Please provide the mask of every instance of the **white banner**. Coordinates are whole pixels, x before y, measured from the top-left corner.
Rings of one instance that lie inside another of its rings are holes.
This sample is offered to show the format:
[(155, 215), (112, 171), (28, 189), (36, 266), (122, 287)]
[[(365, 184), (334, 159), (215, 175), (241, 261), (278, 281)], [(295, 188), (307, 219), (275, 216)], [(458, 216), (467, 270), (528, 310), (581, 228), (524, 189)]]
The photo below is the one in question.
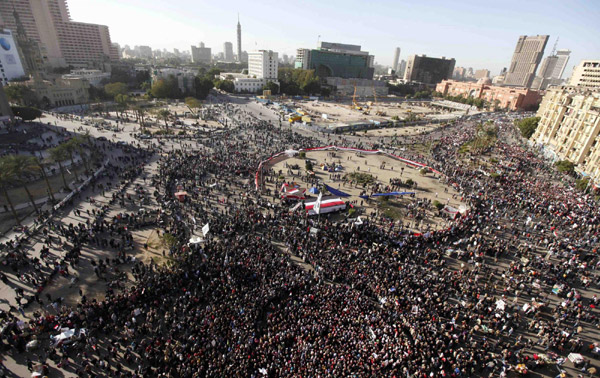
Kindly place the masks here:
[(314, 210), (315, 214), (320, 214), (320, 210), (322, 197), (322, 192), (320, 192), (316, 202), (315, 203), (313, 207), (313, 212)]
[(208, 234), (209, 230), (209, 225), (208, 223), (202, 227), (203, 236), (207, 237), (205, 236)]

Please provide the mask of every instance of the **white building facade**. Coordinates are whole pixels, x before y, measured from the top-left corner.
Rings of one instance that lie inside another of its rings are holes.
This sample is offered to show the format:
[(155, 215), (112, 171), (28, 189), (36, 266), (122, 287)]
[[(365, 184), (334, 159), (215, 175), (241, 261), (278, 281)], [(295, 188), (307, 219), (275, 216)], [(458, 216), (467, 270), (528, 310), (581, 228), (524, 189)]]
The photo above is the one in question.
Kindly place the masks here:
[(276, 81), (278, 76), (278, 53), (270, 50), (261, 50), (248, 53), (248, 72), (249, 76), (274, 81)]
[(600, 89), (600, 60), (583, 60), (575, 69), (572, 76), (570, 81), (570, 85), (581, 88), (591, 89), (595, 90)]
[(270, 50), (261, 50), (248, 53), (248, 75), (229, 73), (221, 73), (221, 80), (232, 80), (235, 87), (235, 92), (242, 93), (255, 93), (260, 92), (265, 85), (269, 82), (273, 82), (278, 85), (277, 77), (278, 75), (278, 53)]
[(110, 79), (111, 75), (110, 73), (104, 72), (97, 70), (80, 69), (78, 70), (72, 70), (70, 74), (66, 74), (62, 76), (64, 79), (68, 79), (79, 78), (87, 80), (89, 84), (95, 87), (102, 87), (102, 80), (106, 79)]

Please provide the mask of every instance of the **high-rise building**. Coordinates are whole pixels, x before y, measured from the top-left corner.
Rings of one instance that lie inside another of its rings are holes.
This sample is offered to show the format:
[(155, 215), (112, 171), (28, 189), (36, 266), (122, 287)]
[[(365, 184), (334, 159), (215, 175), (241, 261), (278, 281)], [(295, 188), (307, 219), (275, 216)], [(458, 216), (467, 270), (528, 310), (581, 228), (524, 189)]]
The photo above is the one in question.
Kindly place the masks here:
[(398, 66), (400, 54), (400, 48), (398, 47), (396, 47), (393, 61), (392, 68), (393, 70), (397, 72), (398, 70)]
[(241, 25), (239, 19), (239, 15), (238, 13), (237, 33), (237, 56), (238, 62), (243, 62), (242, 46), (241, 37)]
[(225, 61), (228, 62), (232, 62), (234, 61), (233, 46), (231, 42), (225, 42), (223, 46), (224, 58)]
[(600, 90), (600, 60), (583, 60), (575, 69), (572, 76), (570, 80), (570, 85), (576, 87), (589, 89), (593, 89)]
[(321, 42), (318, 49), (298, 49), (295, 65), (296, 68), (309, 69), (315, 70), (316, 75), (323, 79), (329, 77), (352, 78), (359, 78), (372, 79), (374, 72), (373, 62), (374, 58), (365, 51), (361, 51), (361, 46), (326, 42)]
[(404, 75), (404, 80), (406, 81), (417, 82), (430, 85), (439, 83), (443, 80), (452, 78), (455, 64), (455, 59), (437, 58), (426, 57), (425, 55), (414, 55), (409, 57)]
[(569, 50), (558, 50), (557, 52), (545, 58), (540, 67), (539, 73), (534, 80), (532, 86), (535, 89), (545, 90), (550, 85), (560, 85), (562, 82), (561, 78), (569, 58), (570, 52)]
[(545, 78), (551, 78), (553, 72), (555, 67), (558, 60), (558, 57), (554, 55), (550, 55), (545, 58), (542, 62), (538, 76), (538, 77)]
[(548, 89), (540, 105), (537, 115), (540, 119), (538, 126), (531, 139), (535, 142), (543, 146), (543, 150), (546, 155), (555, 159), (568, 160), (576, 165), (576, 170), (590, 177), (599, 188), (600, 186), (600, 118), (597, 113), (600, 108), (600, 90), (590, 91), (587, 87), (558, 86)]
[(529, 88), (532, 84), (538, 67), (544, 54), (544, 50), (549, 39), (549, 35), (539, 35), (537, 36), (520, 36), (513, 54), (512, 60), (505, 79), (504, 84), (508, 86), (520, 86)]
[(566, 49), (562, 49), (556, 51), (557, 60), (555, 65), (554, 70), (551, 74), (551, 77), (555, 79), (561, 79), (564, 72), (568, 63), (571, 51)]
[(143, 45), (144, 46), (137, 46), (136, 45), (135, 50), (137, 50), (139, 54), (139, 57), (144, 58), (151, 59), (153, 56), (153, 52), (151, 47)]
[(28, 37), (27, 33), (18, 13), (13, 9), (13, 17), (17, 26), (16, 33), (13, 35), (17, 42), (17, 46), (25, 73), (32, 76), (40, 75), (45, 71), (46, 61), (45, 54), (41, 49), (40, 44), (36, 41)]
[(397, 69), (396, 75), (403, 78), (406, 68), (407, 63), (405, 60), (401, 60), (399, 64), (398, 71)]
[(276, 81), (278, 76), (278, 53), (270, 50), (261, 50), (248, 53), (248, 76), (255, 77), (258, 79), (264, 79)]
[(212, 59), (212, 57), (211, 48), (209, 48), (205, 47), (204, 43), (200, 41), (200, 45), (199, 47), (191, 46), (191, 48), (192, 62), (197, 63), (210, 63)]
[(482, 79), (489, 78), (490, 76), (490, 71), (486, 69), (479, 69), (481, 70), (476, 70), (474, 74), (475, 79)]
[(84, 66), (102, 63), (107, 60), (118, 60), (118, 52), (112, 44), (108, 27), (103, 25), (75, 22), (71, 20), (66, 0), (14, 0), (12, 1), (0, 1), (0, 25), (11, 30), (16, 30), (17, 24), (14, 13), (18, 14), (25, 30), (27, 37), (37, 42), (44, 53), (44, 58), (52, 67), (59, 67), (67, 65)]
[(455, 67), (455, 69), (453, 71), (453, 78), (455, 78), (457, 80), (464, 80), (465, 78), (466, 72), (466, 68), (462, 67)]

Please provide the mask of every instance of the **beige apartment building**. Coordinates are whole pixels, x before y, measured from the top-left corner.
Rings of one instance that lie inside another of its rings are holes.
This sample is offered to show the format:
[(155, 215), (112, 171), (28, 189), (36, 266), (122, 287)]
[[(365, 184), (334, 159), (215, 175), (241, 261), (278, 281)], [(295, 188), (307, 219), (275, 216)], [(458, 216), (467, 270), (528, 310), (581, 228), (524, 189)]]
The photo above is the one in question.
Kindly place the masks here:
[(544, 97), (538, 111), (537, 116), (541, 118), (537, 129), (531, 140), (542, 147), (547, 156), (562, 160), (568, 160), (576, 164), (576, 170), (585, 176), (591, 177), (597, 187), (600, 187), (600, 90), (592, 91), (571, 86), (551, 87)]
[(103, 25), (75, 22), (71, 20), (66, 0), (14, 0), (12, 1), (0, 1), (0, 25), (7, 29), (16, 31), (18, 19), (28, 38), (38, 42), (43, 52), (45, 61), (52, 67), (59, 67), (69, 65), (77, 67), (85, 67), (103, 62), (107, 60), (118, 60), (118, 51), (111, 41), (108, 27)]
[(572, 76), (570, 81), (570, 85), (582, 88), (600, 90), (600, 60), (583, 60), (575, 69)]

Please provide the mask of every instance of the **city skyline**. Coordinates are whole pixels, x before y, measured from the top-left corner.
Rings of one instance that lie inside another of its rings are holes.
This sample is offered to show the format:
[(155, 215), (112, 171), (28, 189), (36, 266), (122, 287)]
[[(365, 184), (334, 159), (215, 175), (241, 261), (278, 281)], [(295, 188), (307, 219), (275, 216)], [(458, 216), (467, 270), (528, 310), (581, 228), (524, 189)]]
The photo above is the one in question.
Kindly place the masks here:
[[(583, 59), (594, 59), (600, 56), (600, 47), (593, 39), (584, 37), (600, 33), (600, 27), (596, 21), (600, 18), (600, 3), (576, 1), (567, 4), (556, 1), (519, 2), (512, 0), (499, 4), (484, 4), (470, 0), (450, 3), (435, 0), (427, 4), (381, 1), (370, 7), (369, 12), (358, 12), (362, 3), (334, 1), (326, 4), (309, 1), (300, 8), (293, 4), (278, 4), (277, 8), (262, 1), (250, 3), (238, 1), (227, 3), (181, 1), (176, 8), (164, 0), (132, 0), (125, 4), (116, 0), (107, 0), (99, 4), (83, 0), (68, 0), (72, 18), (87, 22), (104, 23), (110, 27), (111, 39), (121, 45), (148, 45), (154, 48), (186, 49), (197, 40), (203, 40), (208, 47), (222, 46), (225, 41), (236, 41), (237, 12), (244, 21), (244, 50), (271, 49), (281, 54), (294, 55), (297, 48), (314, 48), (320, 35), (322, 40), (361, 45), (373, 54), (378, 64), (391, 66), (396, 45), (402, 49), (401, 60), (413, 54), (440, 57), (455, 58), (458, 66), (489, 69), (494, 76), (504, 67), (509, 66), (516, 41), (520, 35), (549, 34), (551, 43), (560, 36), (558, 48), (572, 50), (571, 60), (565, 72), (565, 77), (571, 74), (573, 66)], [(319, 14), (327, 15), (327, 22), (310, 9), (320, 9)], [(547, 45), (544, 56), (551, 54)], [(148, 24), (160, 26), (148, 28)], [(264, 22), (266, 16), (270, 22)], [(293, 19), (303, 21), (295, 23)]]

